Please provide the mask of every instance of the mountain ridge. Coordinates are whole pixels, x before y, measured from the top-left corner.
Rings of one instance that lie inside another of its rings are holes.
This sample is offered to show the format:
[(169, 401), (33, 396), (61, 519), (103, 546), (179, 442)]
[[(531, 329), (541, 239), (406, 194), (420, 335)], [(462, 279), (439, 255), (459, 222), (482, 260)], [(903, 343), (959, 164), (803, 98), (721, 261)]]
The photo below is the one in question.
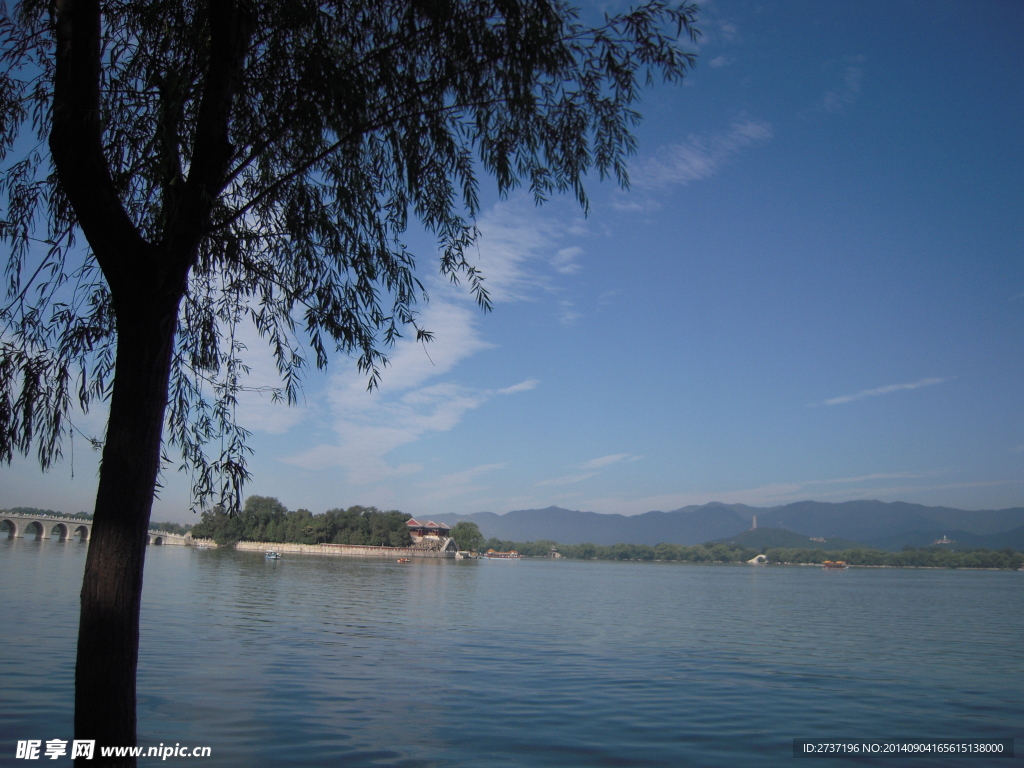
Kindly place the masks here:
[(552, 506), (542, 509), (515, 510), (500, 515), (489, 512), (434, 517), (452, 525), (463, 520), (476, 523), (485, 537), (517, 541), (553, 540), (563, 544), (591, 543), (605, 545), (624, 543), (655, 545), (662, 542), (691, 545), (734, 537), (750, 529), (756, 515), (758, 527), (781, 528), (808, 537), (854, 540), (871, 547), (898, 549), (905, 545), (920, 546), (955, 531), (962, 537), (988, 547), (1018, 546), (1024, 521), (1024, 507), (975, 511), (908, 503), (867, 500), (832, 502), (806, 500), (773, 507), (756, 507), (718, 502), (687, 506), (671, 511), (651, 511), (631, 516), (575, 510)]

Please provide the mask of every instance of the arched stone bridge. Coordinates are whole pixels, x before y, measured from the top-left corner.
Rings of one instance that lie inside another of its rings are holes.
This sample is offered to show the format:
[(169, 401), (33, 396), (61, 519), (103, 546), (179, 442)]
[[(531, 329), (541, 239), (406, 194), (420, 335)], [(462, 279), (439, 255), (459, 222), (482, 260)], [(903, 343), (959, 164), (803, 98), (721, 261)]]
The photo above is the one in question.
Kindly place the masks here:
[[(5, 529), (9, 538), (23, 538), (25, 534), (31, 532), (35, 534), (37, 540), (48, 541), (55, 535), (62, 541), (77, 540), (88, 541), (91, 536), (92, 521), (81, 518), (14, 514), (0, 511), (0, 530)], [(190, 535), (173, 534), (160, 531), (149, 530), (146, 544), (161, 545), (187, 545), (191, 539)]]

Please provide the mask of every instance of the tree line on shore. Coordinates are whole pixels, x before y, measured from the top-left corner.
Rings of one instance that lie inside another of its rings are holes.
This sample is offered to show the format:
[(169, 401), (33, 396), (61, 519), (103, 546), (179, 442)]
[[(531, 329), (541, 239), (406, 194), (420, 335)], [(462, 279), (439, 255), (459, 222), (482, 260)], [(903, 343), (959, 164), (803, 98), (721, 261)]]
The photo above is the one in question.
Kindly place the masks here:
[(908, 546), (897, 552), (857, 548), (835, 552), (824, 552), (818, 549), (767, 549), (764, 554), (770, 563), (821, 563), (827, 560), (842, 560), (852, 565), (901, 567), (1020, 569), (1024, 563), (1024, 554), (1008, 548), (997, 550), (981, 549), (969, 550), (952, 550), (939, 546), (920, 548)]
[[(560, 544), (552, 540), (518, 542), (493, 538), (485, 540), (474, 522), (461, 521), (452, 528), (451, 534), (460, 550), (485, 552), (489, 549), (504, 551), (515, 550), (526, 557), (550, 557), (556, 552), (563, 558), (593, 560), (689, 562), (694, 563), (742, 563), (763, 553), (770, 564), (820, 564), (827, 560), (841, 560), (853, 565), (903, 567), (1017, 569), (1024, 567), (1024, 554), (1008, 548), (1000, 549), (951, 550), (940, 545), (923, 548), (908, 546), (897, 552), (860, 548), (830, 551), (815, 548), (745, 547), (731, 543), (715, 542), (689, 546), (664, 542), (656, 545), (619, 543), (614, 545), (580, 544)], [(308, 544), (329, 543), (359, 545), (406, 547), (412, 543), (405, 523), (413, 516), (394, 510), (384, 512), (374, 507), (356, 506), (334, 509), (318, 514), (302, 509), (290, 511), (274, 497), (250, 496), (239, 514), (229, 515), (221, 507), (204, 512), (198, 524), (152, 523), (150, 529), (182, 534), (191, 530), (193, 537), (212, 539), (222, 546), (232, 546), (240, 540)], [(20, 507), (3, 511), (14, 513), (91, 519), (92, 515), (83, 512), (73, 515), (47, 510)]]
[(289, 510), (274, 497), (250, 496), (239, 514), (230, 515), (219, 507), (202, 513), (201, 521), (192, 528), (192, 537), (213, 539), (219, 546), (230, 546), (241, 540), (280, 543), (319, 544), (326, 543), (404, 547), (412, 543), (405, 523), (411, 516), (398, 511), (382, 511), (374, 507), (353, 506), (346, 509), (339, 508), (316, 514), (306, 509)]
[(759, 550), (726, 543), (711, 543), (689, 546), (667, 543), (655, 545), (633, 544), (598, 545), (591, 543), (565, 545), (549, 540), (518, 542), (490, 538), (482, 546), (483, 550), (509, 551), (514, 550), (527, 557), (551, 557), (554, 551), (564, 558), (595, 560), (644, 561), (666, 561), (704, 563), (735, 563), (746, 562), (763, 553), (770, 564), (820, 564), (827, 560), (841, 560), (853, 565), (903, 567), (970, 568), (1018, 569), (1024, 566), (1024, 554), (1011, 549), (991, 550), (984, 549), (956, 551), (936, 546), (925, 548), (906, 547), (899, 552), (858, 548), (838, 551), (809, 548), (770, 548)]

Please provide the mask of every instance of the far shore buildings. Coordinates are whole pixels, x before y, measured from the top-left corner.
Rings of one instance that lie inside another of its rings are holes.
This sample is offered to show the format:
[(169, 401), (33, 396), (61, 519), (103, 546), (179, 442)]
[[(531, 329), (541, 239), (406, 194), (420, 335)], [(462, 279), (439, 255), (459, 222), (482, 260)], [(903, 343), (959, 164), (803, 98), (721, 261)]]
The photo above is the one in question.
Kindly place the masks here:
[(414, 518), (405, 522), (410, 535), (413, 547), (441, 551), (458, 551), (454, 540), (451, 536), (451, 527), (443, 523), (438, 523), (433, 521), (421, 522)]
[(435, 540), (439, 541), (450, 536), (450, 526), (432, 521), (422, 523), (413, 518), (406, 522), (407, 528), (414, 544), (422, 543), (426, 540)]

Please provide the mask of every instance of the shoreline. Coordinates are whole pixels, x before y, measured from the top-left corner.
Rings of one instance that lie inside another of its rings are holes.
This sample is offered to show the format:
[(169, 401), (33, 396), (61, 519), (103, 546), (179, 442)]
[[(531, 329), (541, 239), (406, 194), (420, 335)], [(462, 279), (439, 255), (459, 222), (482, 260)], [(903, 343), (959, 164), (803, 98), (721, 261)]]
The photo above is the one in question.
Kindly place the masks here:
[(414, 547), (394, 547), (366, 545), (318, 544), (313, 545), (307, 544), (246, 541), (239, 541), (232, 548), (238, 551), (273, 551), (287, 554), (325, 555), (335, 557), (346, 557), (391, 559), (408, 558), (431, 559), (456, 559), (456, 552), (449, 550), (440, 551)]

